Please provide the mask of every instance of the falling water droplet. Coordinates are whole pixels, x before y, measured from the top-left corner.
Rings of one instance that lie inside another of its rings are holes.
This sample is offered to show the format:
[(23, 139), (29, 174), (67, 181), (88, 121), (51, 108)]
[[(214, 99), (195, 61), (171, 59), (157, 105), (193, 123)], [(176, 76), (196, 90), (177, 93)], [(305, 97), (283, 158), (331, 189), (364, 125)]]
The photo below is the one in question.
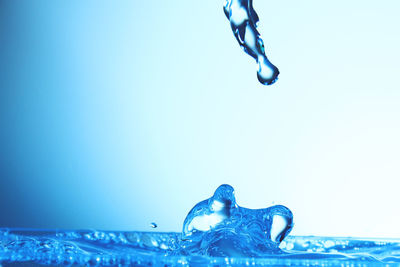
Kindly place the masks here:
[(150, 223), (150, 227), (153, 228), (157, 228), (158, 226), (155, 222), (151, 222), (153, 223)]
[(239, 44), (243, 49), (244, 51), (255, 59), (258, 65), (257, 77), (260, 82), (265, 85), (271, 85), (278, 79), (279, 69), (270, 62), (265, 54), (265, 47), (260, 35), (256, 28), (258, 24), (259, 18), (252, 5), (253, 0), (227, 0), (224, 6), (224, 12), (227, 18), (229, 19), (232, 30)]

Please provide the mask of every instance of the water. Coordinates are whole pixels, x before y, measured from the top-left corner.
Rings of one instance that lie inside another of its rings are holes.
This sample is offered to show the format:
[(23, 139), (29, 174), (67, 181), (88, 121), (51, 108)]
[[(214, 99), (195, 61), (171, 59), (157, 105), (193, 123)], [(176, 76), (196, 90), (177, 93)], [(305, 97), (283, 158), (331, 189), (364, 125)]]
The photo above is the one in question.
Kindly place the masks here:
[(187, 241), (182, 243), (182, 252), (189, 255), (194, 254), (223, 257), (260, 257), (266, 254), (280, 254), (279, 244), (291, 230), (293, 226), (293, 218), (292, 213), (288, 208), (278, 205), (269, 208), (254, 210), (241, 207), (237, 205), (234, 193), (234, 189), (229, 185), (221, 185), (217, 189), (212, 197), (201, 202), (194, 206), (187, 216), (184, 222), (182, 234), (182, 240)]
[[(400, 266), (400, 240), (288, 236), (294, 225), (292, 212), (286, 207), (278, 205), (263, 209), (250, 209), (239, 206), (236, 202), (234, 190), (230, 185), (221, 185), (210, 198), (200, 202), (191, 209), (183, 223), (182, 233), (130, 232), (84, 230), (75, 231), (12, 229), (0, 229), (0, 267), (4, 264), (18, 266), (46, 265), (89, 266), (263, 266), (267, 265), (280, 266)], [(264, 44), (256, 28), (259, 19), (252, 5), (252, 0), (227, 0), (224, 9), (236, 39), (245, 52), (254, 58), (258, 65), (257, 77), (262, 84), (269, 85), (275, 83), (280, 72), (266, 57)], [(157, 224), (152, 222), (149, 227), (157, 229)]]
[(194, 206), (185, 219), (182, 233), (127, 232), (99, 231), (59, 231), (0, 229), (0, 264), (17, 265), (23, 263), (27, 266), (43, 265), (128, 266), (261, 266), (265, 265), (286, 266), (308, 266), (312, 265), (341, 266), (400, 265), (400, 240), (387, 240), (369, 239), (287, 236), (293, 226), (293, 216), (288, 208), (278, 205), (263, 209), (252, 210), (237, 205), (232, 186), (222, 185), (217, 189), (212, 197), (201, 202)]
[(224, 12), (227, 18), (229, 19), (232, 30), (239, 44), (245, 52), (254, 58), (258, 65), (257, 77), (260, 82), (265, 85), (271, 85), (277, 80), (279, 73), (279, 69), (270, 62), (265, 54), (265, 48), (264, 43), (259, 33), (256, 29), (259, 21), (259, 18), (252, 5), (253, 0), (227, 0), (224, 6)]
[(279, 245), (283, 253), (267, 255), (263, 257), (213, 257), (202, 255), (186, 255), (182, 254), (171, 255), (172, 252), (178, 249), (182, 242), (180, 233), (129, 232), (93, 231), (66, 231), (8, 230), (2, 229), (0, 233), (0, 265), (9, 266), (28, 266), (47, 265), (58, 266), (66, 265), (83, 266), (213, 266), (263, 266), (267, 265), (282, 266), (400, 266), (400, 240), (312, 237), (288, 236)]

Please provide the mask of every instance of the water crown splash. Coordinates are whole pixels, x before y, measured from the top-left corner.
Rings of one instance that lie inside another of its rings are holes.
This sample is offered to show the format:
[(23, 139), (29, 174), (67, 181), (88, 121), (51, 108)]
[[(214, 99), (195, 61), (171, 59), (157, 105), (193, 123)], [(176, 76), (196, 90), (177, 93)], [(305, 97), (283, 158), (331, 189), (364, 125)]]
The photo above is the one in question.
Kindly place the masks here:
[(182, 246), (187, 254), (198, 254), (211, 256), (230, 257), (259, 257), (268, 254), (280, 254), (279, 244), (287, 235), (291, 230), (293, 226), (293, 216), (291, 211), (287, 208), (281, 205), (277, 205), (264, 209), (249, 209), (238, 206), (234, 194), (234, 189), (229, 185), (221, 185), (217, 189), (212, 197), (196, 204), (188, 214), (184, 222), (182, 234), (182, 238), (185, 242)]
[(224, 7), (224, 12), (227, 18), (229, 19), (232, 30), (239, 44), (245, 52), (254, 58), (258, 64), (257, 78), (263, 85), (271, 85), (278, 79), (279, 69), (270, 62), (265, 54), (265, 50), (264, 43), (259, 33), (256, 28), (259, 20), (259, 18), (252, 5), (253, 0), (226, 0)]

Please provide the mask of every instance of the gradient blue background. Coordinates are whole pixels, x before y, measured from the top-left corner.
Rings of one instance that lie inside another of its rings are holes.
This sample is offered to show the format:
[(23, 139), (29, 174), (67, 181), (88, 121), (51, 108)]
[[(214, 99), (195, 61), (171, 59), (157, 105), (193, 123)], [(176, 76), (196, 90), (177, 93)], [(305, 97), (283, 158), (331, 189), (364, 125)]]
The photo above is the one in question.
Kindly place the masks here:
[(160, 231), (179, 231), (186, 214), (195, 203), (210, 196), (219, 184), (228, 183), (234, 186), (239, 204), (251, 208), (260, 208), (279, 203), (291, 208), (296, 219), (293, 234), (306, 235), (400, 237), (400, 217), (398, 213), (400, 178), (400, 69), (399, 0), (374, 1), (356, 0), (321, 1), (315, 0), (289, 1), (255, 0), (255, 7), (260, 17), (260, 29), (270, 60), (280, 68), (281, 76), (275, 85), (267, 88), (257, 82), (255, 62), (238, 47), (222, 9), (223, 1), (133, 1), (2, 1), (0, 9), (0, 227), (67, 228), (88, 228), (126, 230), (151, 230), (149, 222), (156, 221)]

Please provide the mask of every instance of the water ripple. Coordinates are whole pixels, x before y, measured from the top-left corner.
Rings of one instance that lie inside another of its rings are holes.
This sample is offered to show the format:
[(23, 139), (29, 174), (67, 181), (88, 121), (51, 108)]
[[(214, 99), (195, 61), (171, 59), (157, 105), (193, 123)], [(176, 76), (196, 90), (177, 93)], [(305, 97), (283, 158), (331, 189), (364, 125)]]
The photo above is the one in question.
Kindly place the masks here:
[(296, 266), (322, 265), (329, 266), (363, 266), (378, 265), (387, 266), (400, 264), (400, 240), (315, 237), (289, 236), (279, 245), (284, 254), (273, 254), (259, 258), (241, 257), (216, 257), (197, 255), (170, 254), (179, 250), (182, 242), (180, 233), (127, 232), (93, 231), (57, 231), (0, 229), (0, 263), (7, 263), (24, 262), (48, 265), (67, 265), (108, 266), (117, 265), (126, 266), (130, 265), (141, 266), (235, 266), (261, 266), (265, 265)]

